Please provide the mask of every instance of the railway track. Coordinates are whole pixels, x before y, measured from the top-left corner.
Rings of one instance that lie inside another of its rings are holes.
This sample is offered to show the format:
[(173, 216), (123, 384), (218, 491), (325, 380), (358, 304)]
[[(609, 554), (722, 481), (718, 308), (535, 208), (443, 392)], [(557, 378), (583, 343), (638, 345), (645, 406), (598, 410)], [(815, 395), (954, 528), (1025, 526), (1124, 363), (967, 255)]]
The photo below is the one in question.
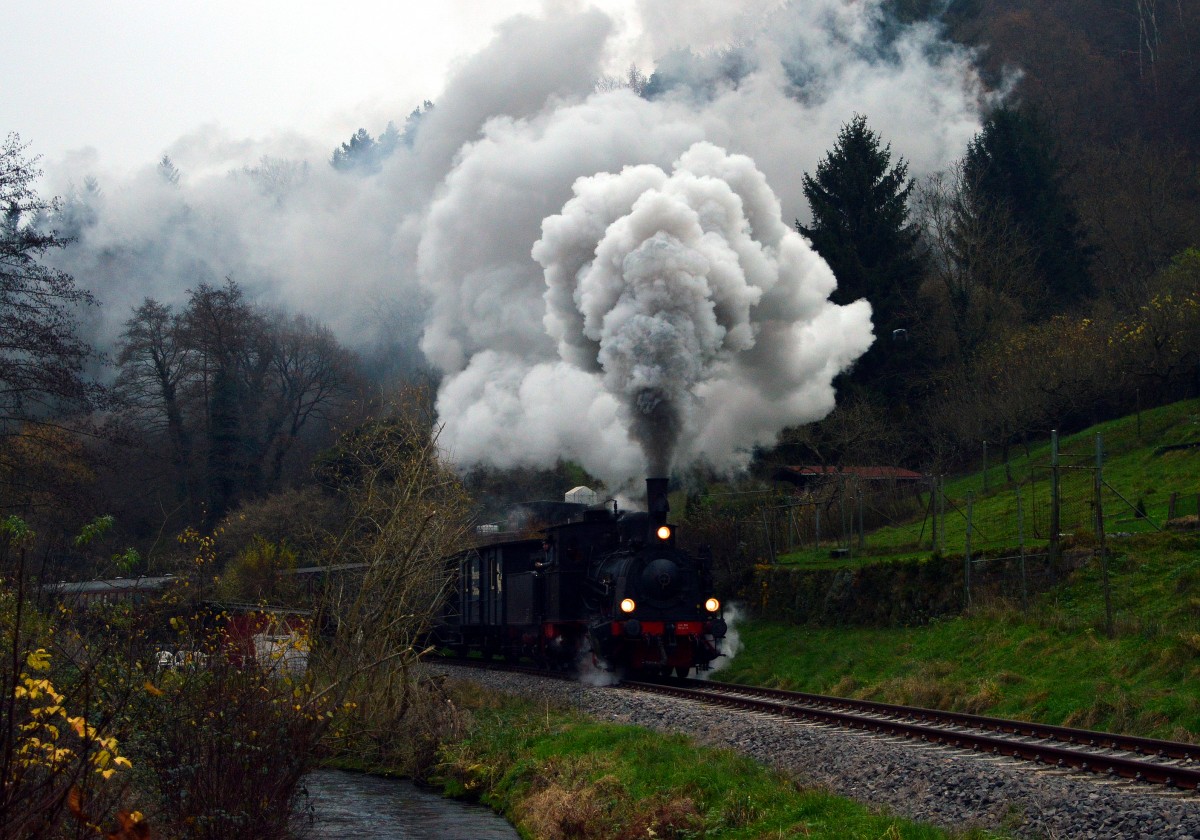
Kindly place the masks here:
[[(690, 679), (662, 679), (621, 680), (619, 688), (687, 699), (701, 703), (821, 723), (847, 729), (876, 733), (1074, 770), (1184, 790), (1200, 791), (1200, 746), (1184, 743), (884, 703)], [(569, 674), (470, 659), (438, 659), (448, 664), (510, 671), (558, 679), (572, 679)]]
[(913, 707), (698, 680), (624, 680), (620, 687), (690, 699), (699, 702), (818, 722), (845, 728), (896, 736), (1048, 765), (1193, 791), (1200, 788), (1200, 746), (1190, 744)]

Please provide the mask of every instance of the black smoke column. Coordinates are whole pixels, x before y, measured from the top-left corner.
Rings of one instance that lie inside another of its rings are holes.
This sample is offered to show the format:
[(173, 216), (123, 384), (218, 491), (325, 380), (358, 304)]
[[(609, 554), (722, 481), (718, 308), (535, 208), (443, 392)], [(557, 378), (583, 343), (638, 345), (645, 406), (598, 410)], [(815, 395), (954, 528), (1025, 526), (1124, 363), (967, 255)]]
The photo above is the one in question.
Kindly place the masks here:
[(646, 478), (647, 494), (647, 510), (649, 514), (649, 527), (652, 535), (661, 526), (666, 524), (669, 510), (668, 491), (669, 478)]

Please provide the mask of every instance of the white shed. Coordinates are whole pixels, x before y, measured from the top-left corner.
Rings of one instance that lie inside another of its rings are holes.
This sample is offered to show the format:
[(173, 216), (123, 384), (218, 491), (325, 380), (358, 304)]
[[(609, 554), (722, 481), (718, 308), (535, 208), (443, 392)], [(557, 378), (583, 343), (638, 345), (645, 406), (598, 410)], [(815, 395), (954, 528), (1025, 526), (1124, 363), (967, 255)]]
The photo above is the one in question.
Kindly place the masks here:
[(565, 493), (564, 498), (565, 502), (591, 506), (597, 503), (597, 496), (596, 492), (585, 486), (576, 486)]

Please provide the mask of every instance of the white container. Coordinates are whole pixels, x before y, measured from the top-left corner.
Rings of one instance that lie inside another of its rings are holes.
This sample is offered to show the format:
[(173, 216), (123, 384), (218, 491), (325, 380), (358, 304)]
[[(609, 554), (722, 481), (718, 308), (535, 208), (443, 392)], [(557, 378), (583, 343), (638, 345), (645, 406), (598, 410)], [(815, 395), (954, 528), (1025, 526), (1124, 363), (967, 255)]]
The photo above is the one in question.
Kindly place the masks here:
[(577, 486), (568, 491), (563, 498), (565, 502), (585, 505), (590, 506), (597, 504), (597, 496), (596, 492), (585, 486)]

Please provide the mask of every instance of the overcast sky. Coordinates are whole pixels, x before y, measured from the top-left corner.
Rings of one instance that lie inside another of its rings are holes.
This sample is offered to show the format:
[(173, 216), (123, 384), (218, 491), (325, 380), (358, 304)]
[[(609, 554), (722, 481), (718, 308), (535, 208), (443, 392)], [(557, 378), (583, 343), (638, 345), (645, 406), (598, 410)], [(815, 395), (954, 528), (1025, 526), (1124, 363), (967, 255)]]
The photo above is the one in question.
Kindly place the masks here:
[[(299, 0), (0, 0), (0, 13), (7, 35), (0, 57), (0, 133), (16, 132), (50, 163), (66, 153), (92, 147), (105, 167), (131, 168), (155, 161), (181, 136), (203, 127), (236, 138), (260, 139), (270, 134), (298, 132), (334, 147), (360, 125), (377, 134), (388, 118), (401, 119), (423, 99), (436, 99), (452, 64), (476, 51), (491, 38), (494, 24), (515, 13), (540, 10), (543, 0), (391, 0), (344, 0), (338, 3)], [(633, 0), (604, 0), (594, 4), (614, 12), (632, 7)], [(556, 0), (555, 6), (578, 5)]]

